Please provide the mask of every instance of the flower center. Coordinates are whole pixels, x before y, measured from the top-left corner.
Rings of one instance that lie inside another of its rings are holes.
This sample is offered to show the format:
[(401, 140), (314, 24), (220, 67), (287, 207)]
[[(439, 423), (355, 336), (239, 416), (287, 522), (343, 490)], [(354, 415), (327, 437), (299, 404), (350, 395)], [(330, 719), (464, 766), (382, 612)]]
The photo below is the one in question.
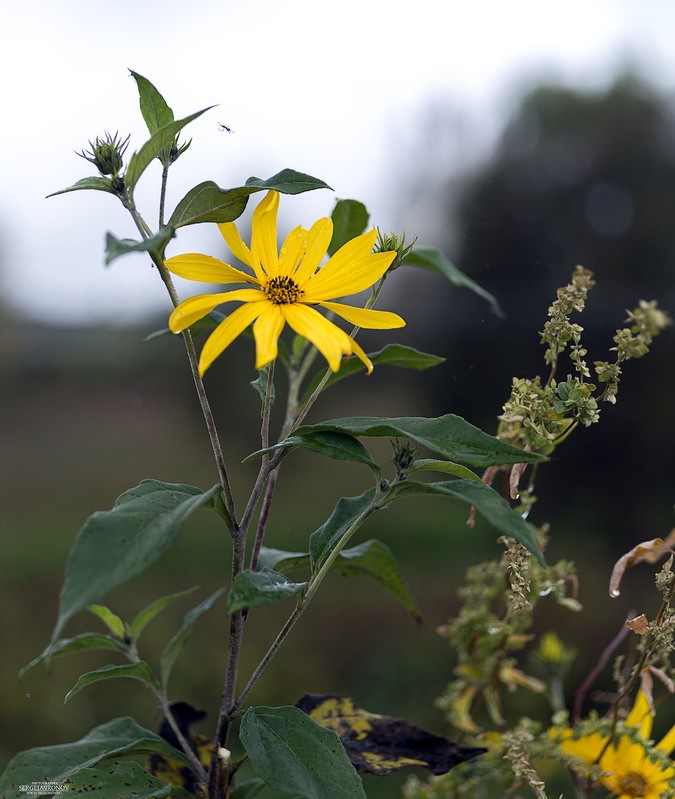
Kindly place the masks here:
[(622, 794), (635, 798), (645, 797), (650, 789), (650, 785), (643, 775), (636, 772), (629, 772), (617, 778), (617, 786), (620, 790)]
[(275, 304), (292, 304), (302, 296), (304, 292), (299, 287), (295, 281), (289, 276), (276, 276), (267, 281), (263, 289), (269, 300)]

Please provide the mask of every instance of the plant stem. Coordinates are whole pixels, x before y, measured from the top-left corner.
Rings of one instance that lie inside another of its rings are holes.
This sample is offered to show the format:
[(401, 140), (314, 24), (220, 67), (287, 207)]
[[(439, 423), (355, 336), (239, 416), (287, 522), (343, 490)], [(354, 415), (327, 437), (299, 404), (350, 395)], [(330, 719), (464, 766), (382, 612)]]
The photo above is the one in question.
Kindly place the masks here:
[[(206, 426), (215, 460), (221, 486), (225, 508), (229, 519), (229, 531), (234, 535), (237, 526), (235, 505), (215, 420), (198, 367), (198, 359), (191, 333), (187, 328), (182, 335), (196, 391)], [(150, 253), (153, 262), (156, 266), (169, 295), (174, 308), (179, 304), (179, 299), (170, 274), (166, 268), (162, 259), (154, 253)], [(129, 198), (124, 203), (143, 238), (147, 238), (151, 235), (151, 231), (135, 207), (133, 199)]]

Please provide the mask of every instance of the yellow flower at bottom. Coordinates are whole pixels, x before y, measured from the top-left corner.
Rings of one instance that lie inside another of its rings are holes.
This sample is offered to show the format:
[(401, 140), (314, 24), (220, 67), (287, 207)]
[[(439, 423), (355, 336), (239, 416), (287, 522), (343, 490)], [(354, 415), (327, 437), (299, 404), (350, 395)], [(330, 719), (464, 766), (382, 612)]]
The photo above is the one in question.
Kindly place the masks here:
[[(599, 782), (620, 799), (659, 799), (662, 795), (675, 796), (667, 790), (672, 789), (675, 776), (675, 764), (651, 761), (647, 750), (643, 744), (633, 741), (626, 735), (622, 735), (608, 746), (608, 737), (596, 733), (574, 739), (572, 730), (551, 730), (552, 735), (561, 739), (561, 749), (567, 754), (574, 755), (590, 765), (597, 763), (604, 773)], [(646, 696), (639, 690), (634, 706), (625, 722), (625, 726), (636, 728), (643, 739), (648, 739), (651, 733), (653, 721)], [(654, 748), (669, 756), (675, 747), (675, 724)]]
[(396, 256), (395, 252), (372, 253), (377, 231), (372, 230), (347, 242), (320, 268), (320, 263), (326, 253), (332, 237), (333, 225), (329, 218), (321, 218), (308, 230), (298, 226), (288, 234), (279, 252), (277, 248), (277, 217), (279, 194), (270, 190), (253, 213), (250, 249), (243, 241), (234, 223), (219, 224), (219, 228), (233, 254), (251, 269), (254, 274), (249, 274), (209, 256), (198, 254), (179, 255), (166, 260), (167, 269), (178, 276), (195, 281), (226, 284), (248, 284), (252, 288), (243, 288), (215, 294), (194, 296), (179, 304), (170, 315), (169, 326), (174, 333), (182, 331), (223, 303), (237, 300), (244, 303), (221, 322), (207, 340), (201, 352), (199, 371), (202, 376), (216, 358), (252, 323), (256, 346), (256, 369), (277, 358), (279, 337), (286, 323), (298, 334), (308, 339), (323, 354), (333, 372), (339, 370), (342, 355), (356, 355), (372, 371), (372, 364), (363, 350), (349, 335), (316, 310), (315, 305), (337, 314), (351, 324), (370, 329), (389, 329), (405, 326), (404, 320), (395, 313), (354, 307), (330, 299), (356, 294), (370, 287), (383, 276)]

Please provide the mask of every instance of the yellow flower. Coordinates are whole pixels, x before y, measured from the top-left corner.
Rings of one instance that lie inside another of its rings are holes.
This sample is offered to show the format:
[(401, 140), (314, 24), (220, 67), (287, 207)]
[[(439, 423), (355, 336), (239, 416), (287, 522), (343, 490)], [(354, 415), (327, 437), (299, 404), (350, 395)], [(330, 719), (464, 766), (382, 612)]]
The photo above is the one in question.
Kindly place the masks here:
[(253, 213), (250, 249), (243, 241), (234, 223), (219, 224), (219, 228), (232, 253), (253, 271), (249, 274), (209, 256), (198, 254), (179, 255), (166, 260), (167, 269), (178, 276), (195, 281), (226, 284), (249, 284), (253, 288), (243, 288), (215, 294), (194, 296), (179, 304), (170, 315), (169, 326), (174, 333), (182, 331), (223, 303), (237, 300), (244, 303), (221, 322), (207, 340), (201, 352), (199, 368), (201, 376), (231, 342), (252, 323), (256, 347), (256, 369), (277, 358), (279, 337), (286, 323), (298, 334), (308, 339), (324, 355), (332, 371), (338, 371), (342, 355), (356, 355), (372, 371), (372, 363), (355, 340), (315, 309), (319, 306), (338, 315), (351, 324), (366, 328), (387, 329), (405, 326), (404, 320), (394, 313), (354, 307), (329, 299), (358, 293), (370, 287), (385, 273), (396, 256), (396, 252), (372, 253), (377, 231), (372, 230), (347, 242), (319, 269), (320, 263), (327, 251), (334, 228), (329, 218), (321, 218), (308, 230), (299, 226), (288, 234), (279, 253), (277, 249), (277, 217), (279, 194), (270, 190)]
[[(577, 756), (590, 765), (597, 763), (604, 773), (599, 782), (620, 799), (657, 799), (674, 784), (669, 782), (675, 778), (675, 765), (651, 761), (644, 745), (631, 740), (627, 735), (622, 735), (607, 747), (608, 737), (595, 733), (573, 740), (571, 730), (564, 730), (562, 734), (562, 751)], [(653, 722), (646, 696), (641, 690), (637, 696), (634, 706), (625, 722), (625, 726), (636, 728), (642, 738), (649, 739)], [(669, 756), (675, 747), (675, 724), (655, 748)]]

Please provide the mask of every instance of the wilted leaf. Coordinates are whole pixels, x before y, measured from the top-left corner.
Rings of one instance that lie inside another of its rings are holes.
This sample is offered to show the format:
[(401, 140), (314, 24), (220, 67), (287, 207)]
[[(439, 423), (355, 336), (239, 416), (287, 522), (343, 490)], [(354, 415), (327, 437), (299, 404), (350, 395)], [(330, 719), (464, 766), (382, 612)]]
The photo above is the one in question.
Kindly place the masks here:
[(655, 563), (675, 546), (675, 527), (665, 539), (657, 538), (638, 544), (626, 553), (616, 562), (611, 575), (609, 590), (610, 596), (614, 598), (620, 596), (620, 583), (626, 570), (641, 562)]
[(127, 649), (122, 642), (110, 636), (98, 633), (83, 633), (71, 638), (65, 639), (60, 639), (49, 644), (43, 652), (20, 670), (19, 678), (23, 679), (35, 666), (46, 660), (72, 652), (86, 650), (106, 650), (113, 649), (119, 652), (123, 652)]
[(176, 235), (173, 226), (167, 225), (148, 238), (141, 241), (129, 239), (118, 239), (110, 233), (106, 234), (105, 252), (106, 252), (105, 264), (108, 265), (117, 258), (123, 255), (134, 252), (147, 252), (155, 255), (159, 258), (161, 258), (167, 243)]
[(633, 632), (641, 636), (647, 632), (648, 626), (648, 619), (644, 613), (639, 616), (628, 620), (625, 622), (625, 626)]
[(359, 707), (351, 698), (326, 694), (320, 695), (306, 694), (296, 705), (321, 725), (336, 732), (342, 742), (353, 765), (360, 772), (385, 775), (409, 766), (423, 766), (435, 774), (444, 774), (456, 765), (488, 751), (483, 748), (466, 748), (449, 739), (432, 733), (406, 720), (371, 713)]

